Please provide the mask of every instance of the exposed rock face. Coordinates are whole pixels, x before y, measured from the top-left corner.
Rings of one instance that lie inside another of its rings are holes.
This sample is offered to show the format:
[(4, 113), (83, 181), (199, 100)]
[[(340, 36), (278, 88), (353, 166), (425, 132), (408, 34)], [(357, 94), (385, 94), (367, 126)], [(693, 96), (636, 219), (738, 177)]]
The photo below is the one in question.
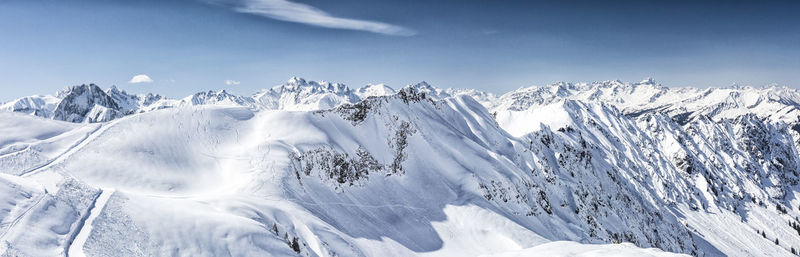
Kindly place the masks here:
[(111, 120), (123, 116), (122, 108), (105, 92), (95, 84), (75, 86), (64, 97), (59, 103), (54, 112), (53, 119), (58, 120), (81, 123), (82, 122), (102, 122)]

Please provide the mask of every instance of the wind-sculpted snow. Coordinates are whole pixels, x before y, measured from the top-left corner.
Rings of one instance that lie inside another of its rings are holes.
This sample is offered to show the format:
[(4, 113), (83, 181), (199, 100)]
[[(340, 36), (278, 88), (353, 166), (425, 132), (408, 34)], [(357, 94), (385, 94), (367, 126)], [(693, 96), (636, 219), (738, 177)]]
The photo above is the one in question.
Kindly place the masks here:
[[(759, 105), (745, 104), (746, 109), (717, 108), (715, 113), (685, 115), (674, 106), (643, 107), (635, 101), (663, 103), (659, 99), (673, 93), (649, 80), (636, 84), (568, 85), (523, 89), (500, 97), (472, 90), (438, 89), (423, 82), (395, 91), (380, 84), (353, 90), (341, 84), (293, 79), (285, 84), (245, 97), (222, 91), (202, 92), (177, 101), (154, 95), (132, 95), (113, 87), (105, 92), (92, 86), (60, 93), (62, 109), (83, 125), (14, 113), (2, 113), (0, 152), (0, 252), (9, 256), (52, 256), (75, 252), (91, 256), (521, 256), (536, 254), (579, 256), (616, 253), (633, 256), (684, 254), (700, 256), (787, 256), (800, 247), (800, 203), (797, 187), (800, 162), (791, 123), (754, 111), (728, 117), (730, 110), (760, 110)], [(122, 116), (78, 115), (83, 112), (101, 114), (97, 106), (118, 111)], [(698, 106), (684, 110), (707, 110)]]

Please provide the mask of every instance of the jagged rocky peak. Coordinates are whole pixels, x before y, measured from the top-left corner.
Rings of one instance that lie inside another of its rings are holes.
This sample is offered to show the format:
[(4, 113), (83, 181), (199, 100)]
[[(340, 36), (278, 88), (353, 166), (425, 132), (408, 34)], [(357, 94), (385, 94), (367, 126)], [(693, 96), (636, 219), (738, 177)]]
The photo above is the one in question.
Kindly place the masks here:
[(159, 95), (148, 94), (139, 96), (140, 95), (130, 94), (125, 91), (118, 88), (113, 84), (110, 88), (105, 91), (120, 107), (123, 112), (127, 114), (136, 112), (141, 107), (146, 106), (153, 103), (162, 97)]
[(110, 95), (113, 94), (127, 94), (124, 90), (120, 90), (116, 85), (112, 85), (111, 87), (106, 90), (106, 93)]
[(638, 83), (636, 84), (643, 85), (658, 85), (654, 79), (650, 77), (645, 78), (645, 79)]
[(653, 78), (647, 77), (639, 82), (633, 83), (627, 83), (620, 80), (608, 80), (600, 82), (594, 82), (590, 84), (580, 83), (576, 86), (570, 88), (571, 92), (570, 95), (580, 94), (583, 91), (602, 91), (606, 94), (613, 96), (623, 94), (632, 94), (641, 89), (658, 91), (666, 88), (656, 82)]
[(431, 90), (435, 90), (436, 88), (432, 86), (428, 83), (426, 81), (422, 81), (420, 82), (415, 84), (410, 87), (413, 87), (419, 89), (417, 90), (424, 89)]
[(294, 76), (288, 80), (287, 83), (288, 84), (305, 84), (307, 83), (305, 79), (298, 77)]
[(326, 92), (339, 93), (346, 93), (351, 91), (349, 87), (344, 84), (340, 83), (333, 83), (325, 81), (319, 81), (321, 82), (307, 80), (297, 77), (292, 77), (283, 85), (276, 87), (282, 91), (310, 91), (310, 93), (322, 93)]
[(570, 83), (562, 82), (558, 82), (553, 84), (550, 86), (550, 91), (557, 96), (564, 97), (570, 95), (570, 91), (576, 89), (574, 84)]
[(270, 89), (255, 94), (256, 98), (261, 95), (269, 94), (279, 98), (281, 94), (292, 95), (295, 97), (304, 97), (318, 95), (333, 94), (350, 98), (349, 100), (358, 101), (358, 99), (352, 99), (352, 97), (356, 97), (355, 92), (346, 85), (342, 83), (335, 83), (324, 81), (317, 81), (307, 80), (297, 77), (293, 77), (284, 84), (276, 86)]
[(256, 109), (283, 110), (292, 110), (296, 111), (305, 110), (314, 110), (329, 109), (347, 103), (355, 103), (361, 100), (354, 90), (341, 83), (333, 83), (324, 81), (320, 82), (307, 80), (297, 77), (293, 77), (284, 84), (267, 89), (262, 90), (252, 95), (251, 97), (256, 105)]
[(669, 87), (664, 86), (659, 83), (654, 79), (650, 77), (648, 77), (637, 83), (634, 83), (630, 86), (632, 86), (633, 90), (638, 90), (647, 91), (649, 90), (656, 93), (653, 93), (657, 98), (659, 94), (667, 93), (665, 92), (669, 91)]
[(74, 122), (100, 122), (105, 121), (119, 117), (122, 113), (120, 112), (122, 108), (108, 94), (95, 84), (83, 84), (74, 86), (64, 91), (64, 96), (57, 106), (54, 112), (53, 119)]
[(196, 93), (193, 95), (184, 99), (183, 102), (186, 104), (194, 105), (217, 104), (221, 104), (238, 105), (250, 107), (253, 102), (253, 99), (248, 97), (244, 97), (229, 93), (223, 89), (224, 90), (214, 91), (210, 90)]
[[(429, 97), (427, 93), (420, 90), (412, 86), (408, 86), (399, 90), (394, 94), (369, 97), (354, 103), (345, 103), (335, 107), (336, 108), (321, 109), (315, 113), (325, 113), (332, 112), (337, 113), (345, 119), (351, 122), (355, 125), (359, 124), (365, 120), (371, 113), (379, 112), (378, 109), (387, 108), (386, 105), (405, 106), (402, 108), (414, 108), (422, 103), (435, 104), (437, 99)], [(390, 109), (387, 113), (399, 113), (397, 109)]]
[[(0, 107), (4, 110), (24, 113), (45, 118), (50, 118), (75, 122), (95, 122), (120, 116), (115, 112), (120, 112), (124, 114), (129, 114), (142, 111), (143, 108), (164, 98), (159, 95), (148, 94), (141, 96), (129, 93), (114, 86), (104, 90), (94, 84), (84, 84), (65, 88), (52, 95), (37, 95), (19, 98), (4, 104)], [(95, 109), (94, 114), (111, 115), (105, 118), (96, 117), (88, 119), (79, 117), (87, 109)], [(73, 107), (72, 111), (66, 110)], [(82, 106), (86, 108), (78, 108)]]
[(438, 88), (431, 85), (425, 81), (424, 81), (411, 85), (406, 86), (404, 89), (410, 88), (418, 92), (424, 93), (428, 97), (436, 99), (443, 99), (452, 96), (450, 90)]
[(206, 97), (223, 98), (232, 96), (234, 96), (226, 91), (227, 90), (221, 89), (223, 90), (213, 91), (215, 90), (202, 91), (194, 94), (193, 96), (198, 97)]
[(140, 104), (143, 106), (148, 106), (155, 103), (160, 100), (165, 99), (164, 97), (158, 94), (148, 93), (144, 95), (143, 94), (140, 98)]
[(425, 81), (421, 81), (421, 82), (411, 85), (406, 86), (409, 88), (413, 88), (418, 91), (421, 92), (437, 94), (440, 93), (446, 93), (444, 89), (441, 89), (431, 85), (427, 82)]
[(136, 94), (128, 93), (126, 90), (118, 88), (116, 85), (112, 85), (111, 87), (104, 91), (115, 100), (120, 99), (132, 99), (155, 98), (162, 98), (160, 95), (151, 93), (141, 94)]

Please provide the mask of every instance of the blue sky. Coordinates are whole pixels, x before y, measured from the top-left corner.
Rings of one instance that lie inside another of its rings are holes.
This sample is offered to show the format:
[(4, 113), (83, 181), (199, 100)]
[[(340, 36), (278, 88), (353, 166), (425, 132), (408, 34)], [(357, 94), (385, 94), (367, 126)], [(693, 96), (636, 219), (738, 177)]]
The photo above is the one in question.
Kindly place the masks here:
[[(179, 98), (197, 91), (225, 89), (238, 93), (247, 93), (282, 83), (292, 76), (345, 83), (354, 88), (369, 83), (385, 83), (396, 88), (424, 80), (436, 86), (476, 88), (498, 93), (530, 85), (543, 85), (558, 81), (570, 82), (611, 80), (636, 81), (649, 76), (668, 86), (692, 86), (763, 85), (774, 83), (800, 88), (800, 2), (606, 1), (453, 1), (374, 1), (340, 0), (336, 1), (240, 0), (72, 0), (0, 0), (0, 85), (6, 93), (0, 101), (24, 95), (50, 93), (69, 85), (94, 82), (104, 87), (115, 85), (132, 92), (156, 92)], [(154, 82), (131, 84), (131, 77), (146, 73)]]

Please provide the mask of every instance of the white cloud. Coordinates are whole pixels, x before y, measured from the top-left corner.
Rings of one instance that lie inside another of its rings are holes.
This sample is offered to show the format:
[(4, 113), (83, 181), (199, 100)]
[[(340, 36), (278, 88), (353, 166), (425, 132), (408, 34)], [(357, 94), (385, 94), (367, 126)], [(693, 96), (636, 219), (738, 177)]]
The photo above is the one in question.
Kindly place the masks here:
[(225, 80), (225, 84), (229, 86), (234, 85), (238, 85), (242, 82), (239, 81), (231, 80)]
[(416, 31), (400, 26), (374, 21), (335, 17), (321, 10), (309, 5), (282, 0), (241, 0), (240, 5), (235, 5), (234, 10), (238, 12), (253, 14), (279, 20), (329, 28), (366, 31), (381, 34), (397, 36), (408, 36), (415, 35)]
[(154, 81), (148, 76), (149, 75), (144, 74), (134, 75), (133, 78), (127, 83), (150, 83)]

